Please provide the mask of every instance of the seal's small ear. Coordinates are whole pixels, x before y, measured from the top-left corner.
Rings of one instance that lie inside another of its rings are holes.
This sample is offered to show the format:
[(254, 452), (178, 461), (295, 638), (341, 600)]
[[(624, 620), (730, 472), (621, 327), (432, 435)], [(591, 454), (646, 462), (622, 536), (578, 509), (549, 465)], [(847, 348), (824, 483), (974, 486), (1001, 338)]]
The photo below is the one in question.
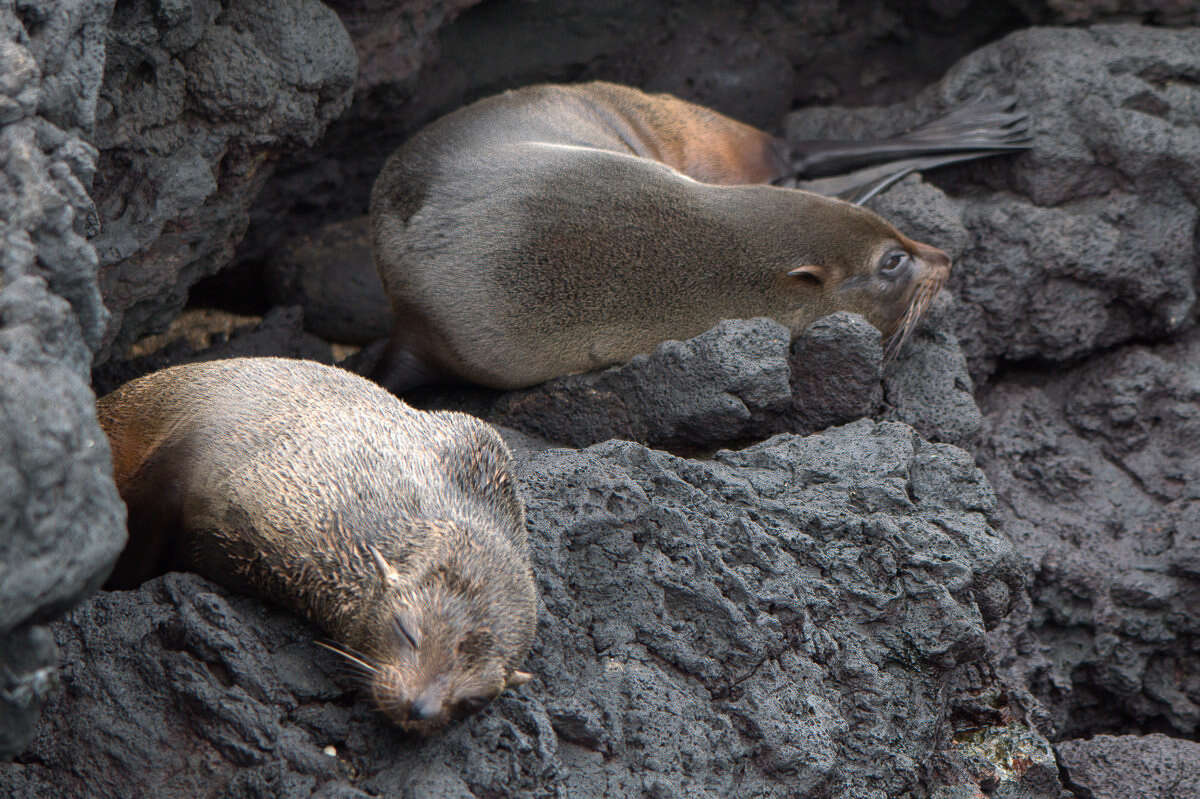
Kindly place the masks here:
[(530, 681), (534, 675), (530, 672), (515, 670), (508, 678), (505, 684), (506, 689), (519, 687)]
[(399, 573), (382, 555), (375, 547), (368, 547), (374, 560), (380, 578), (390, 586), (395, 589), (399, 588), (401, 584), (401, 577)]
[(801, 279), (819, 284), (821, 284), (825, 281), (826, 271), (824, 267), (819, 265), (804, 265), (793, 269), (788, 272), (788, 276)]

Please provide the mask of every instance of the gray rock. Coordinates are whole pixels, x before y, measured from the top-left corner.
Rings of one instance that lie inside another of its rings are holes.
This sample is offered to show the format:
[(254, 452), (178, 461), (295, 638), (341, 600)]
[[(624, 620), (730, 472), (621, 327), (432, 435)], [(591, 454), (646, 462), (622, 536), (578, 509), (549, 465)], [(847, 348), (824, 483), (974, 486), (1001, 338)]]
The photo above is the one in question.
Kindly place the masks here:
[(966, 357), (950, 328), (954, 303), (944, 292), (934, 304), (908, 343), (900, 351), (884, 375), (883, 388), (887, 408), (883, 416), (910, 424), (927, 440), (951, 443), (966, 448), (972, 448), (981, 430), (982, 415), (974, 398), (974, 384), (968, 372)]
[(1072, 788), (1093, 799), (1140, 799), (1145, 796), (1160, 799), (1190, 799), (1200, 795), (1200, 743), (1156, 734), (1142, 736), (1128, 735), (1123, 736), (1099, 735), (1091, 739), (1062, 741), (1055, 746)]
[(1183, 341), (1156, 347), (1127, 347), (1063, 373), (1016, 375), (992, 391), (984, 402), (986, 429), (979, 457), (998, 494), (1000, 524), (1035, 568), (1028, 636), (1003, 658), (1049, 707), (1060, 736), (1077, 737), (1099, 730), (1166, 725), (1188, 736), (1200, 729), (1200, 668), (1193, 653), (1200, 626), (1195, 610), (1200, 599), (1200, 369), (1200, 331), (1193, 329)]
[(840, 312), (816, 321), (792, 341), (789, 362), (791, 372), (792, 406), (790, 417), (794, 424), (786, 428), (798, 432), (811, 432), (873, 414), (879, 410), (883, 397), (881, 381), (883, 352), (879, 331), (859, 315)]
[[(665, 342), (655, 352), (600, 372), (565, 377), (472, 406), (494, 423), (512, 427), (555, 441), (582, 446), (615, 437), (695, 452), (734, 442), (760, 439), (778, 432), (811, 432), (884, 412), (885, 416), (912, 424), (931, 440), (969, 445), (978, 433), (981, 419), (964, 359), (943, 312), (919, 329), (884, 376), (879, 332), (860, 316), (842, 312), (819, 320), (789, 343), (786, 329), (771, 320), (729, 320), (687, 342)], [(446, 402), (444, 393), (434, 404)]]
[(112, 5), (104, 2), (59, 2), (0, 8), (0, 409), (0, 580), (0, 759), (10, 757), (28, 744), (39, 708), (55, 684), (55, 650), (43, 624), (96, 589), (109, 571), (124, 541), (124, 509), (112, 483), (109, 450), (96, 422), (92, 395), (86, 383), (90, 359), (87, 341), (97, 339), (106, 318), (97, 287), (95, 252), (84, 237), (94, 210), (85, 190), (91, 179), (95, 151), (78, 136), (92, 124), (86, 99), (97, 91), (99, 74), (94, 68), (103, 57), (103, 22)]
[(9, 758), (25, 749), (32, 738), (42, 705), (58, 686), (58, 650), (48, 628), (37, 625), (28, 625), (0, 634), (0, 650), (5, 653), (0, 659), (0, 712), (4, 721), (0, 726), (0, 760)]
[[(882, 393), (880, 382), (882, 352), (878, 331), (856, 314), (838, 314), (817, 322), (792, 342), (785, 327), (769, 319), (727, 320), (691, 340), (663, 342), (655, 351), (609, 369), (559, 378), (527, 389), (503, 393), (480, 390), (425, 390), (406, 398), (424, 407), (458, 408), (482, 416), (491, 422), (564, 444), (583, 446), (616, 438), (692, 452), (741, 441), (757, 440), (778, 432), (811, 432), (862, 417), (878, 410)], [(370, 370), (372, 349), (345, 365)]]
[[(1013, 549), (986, 522), (995, 498), (969, 455), (951, 446), (925, 443), (903, 424), (860, 422), (805, 438), (783, 435), (739, 452), (721, 451), (711, 463), (684, 460), (627, 442), (611, 442), (580, 451), (525, 452), (519, 468), (541, 598), (537, 641), (528, 663), (537, 679), (429, 741), (410, 738), (385, 722), (337, 671), (339, 659), (311, 645), (312, 632), (302, 622), (189, 575), (170, 574), (129, 592), (101, 593), (53, 628), (68, 669), (30, 752), (0, 772), (0, 794), (120, 796), (272, 793), (276, 795), (619, 796), (769, 796), (886, 797), (963, 783), (966, 760), (952, 740), (961, 726), (996, 723), (1004, 694), (987, 674), (985, 628), (1001, 620), (1010, 603), (979, 600), (1022, 591), (1022, 573)], [(976, 711), (961, 691), (967, 685), (996, 704)], [(1029, 788), (1024, 795), (1057, 799), (1058, 791)]]
[[(979, 431), (980, 417), (963, 355), (948, 327), (947, 313), (939, 312), (908, 343), (883, 380), (883, 353), (878, 330), (857, 314), (839, 313), (819, 320), (791, 341), (786, 328), (769, 319), (727, 320), (691, 340), (663, 342), (654, 352), (610, 369), (558, 378), (527, 389), (503, 393), (478, 389), (426, 389), (404, 397), (420, 407), (463, 409), (497, 424), (570, 446), (587, 446), (613, 437), (686, 452), (701, 452), (732, 443), (758, 440), (778, 432), (815, 432), (837, 424), (881, 414), (916, 425), (930, 439), (969, 445)], [(343, 366), (368, 374), (380, 348), (376, 345), (343, 362)]]
[(556, 441), (582, 446), (615, 437), (652, 444), (701, 447), (747, 438), (768, 428), (770, 433), (779, 429), (777, 420), (790, 406), (787, 330), (771, 319), (728, 320), (691, 340), (662, 342), (652, 354), (636, 356), (629, 363), (598, 372), (556, 379), (531, 389), (504, 394), (488, 418), (495, 423), (513, 427)]
[[(557, 378), (531, 388), (504, 393), (482, 390), (426, 390), (405, 398), (421, 406), (464, 409), (495, 423), (560, 443), (583, 446), (613, 438), (695, 450), (789, 429), (791, 398), (788, 330), (769, 318), (749, 320), (728, 320), (690, 340), (662, 342), (652, 354), (635, 356), (629, 363), (590, 373)], [(370, 369), (370, 358), (354, 361), (359, 369)]]
[(272, 157), (296, 148), (312, 146), (325, 128), (349, 103), (355, 72), (355, 51), (335, 14), (314, 0), (253, 0), (249, 3), (194, 0), (161, 6), (150, 0), (137, 0), (119, 7), (109, 30), (109, 49), (97, 115), (96, 142), (102, 154), (95, 194), (103, 227), (95, 242), (102, 262), (101, 281), (105, 300), (113, 315), (97, 356), (100, 361), (125, 350), (138, 336), (163, 329), (182, 307), (191, 284), (228, 264), (249, 220), (249, 207), (271, 171)]

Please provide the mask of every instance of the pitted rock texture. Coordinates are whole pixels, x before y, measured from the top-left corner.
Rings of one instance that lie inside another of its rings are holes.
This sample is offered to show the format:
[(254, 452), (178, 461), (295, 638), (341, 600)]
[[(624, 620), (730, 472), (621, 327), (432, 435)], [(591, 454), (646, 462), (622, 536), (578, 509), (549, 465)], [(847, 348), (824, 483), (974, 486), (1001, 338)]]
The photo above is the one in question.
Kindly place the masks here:
[[(102, 593), (53, 628), (70, 669), (32, 748), (13, 765), (0, 769), (0, 793), (91, 796), (241, 794), (270, 790), (280, 795), (611, 796), (729, 796), (897, 797), (926, 795), (935, 786), (970, 785), (959, 748), (950, 743), (958, 725), (979, 725), (980, 719), (951, 714), (962, 685), (998, 690), (985, 676), (985, 626), (1000, 620), (1023, 583), (1011, 546), (987, 525), (993, 495), (968, 454), (956, 448), (924, 442), (906, 425), (863, 421), (810, 437), (780, 436), (739, 452), (721, 451), (711, 463), (684, 460), (627, 442), (611, 442), (581, 451), (549, 450), (522, 454), (519, 469), (541, 598), (537, 641), (527, 664), (537, 679), (431, 740), (413, 739), (387, 724), (336, 672), (337, 658), (311, 645), (312, 630), (299, 621), (189, 575), (169, 574), (131, 592)], [(1040, 788), (1024, 795), (1058, 797)]]
[(698, 447), (743, 439), (765, 429), (767, 435), (780, 429), (779, 418), (789, 410), (791, 399), (788, 362), (789, 335), (784, 327), (768, 319), (722, 322), (711, 330), (687, 341), (664, 341), (652, 354), (636, 356), (627, 364), (596, 372), (559, 378), (529, 389), (502, 394), (487, 416), (488, 420), (577, 447), (612, 438)]
[(98, 354), (99, 361), (122, 352), (142, 334), (161, 331), (182, 308), (190, 285), (228, 264), (249, 220), (249, 207), (272, 171), (272, 159), (298, 148), (312, 146), (326, 127), (349, 103), (355, 75), (355, 54), (347, 34), (334, 13), (314, 0), (192, 0), (176, 3), (134, 0), (118, 6), (109, 29), (109, 46), (97, 116), (95, 142), (101, 151), (95, 193), (103, 228), (95, 243), (101, 259), (101, 287), (113, 316)]
[(1200, 397), (1200, 330), (1193, 328), (1186, 338), (1170, 345), (1125, 347), (1064, 374), (1016, 374), (989, 393), (984, 404), (986, 432), (979, 457), (998, 494), (1000, 525), (1034, 566), (1033, 603), (1026, 649), (1010, 654), (1009, 662), (1047, 705), (1062, 738), (1125, 729), (1173, 729), (1186, 736), (1200, 731), (1200, 615)]
[(785, 416), (793, 423), (784, 428), (796, 432), (812, 432), (876, 413), (882, 404), (883, 351), (879, 331), (858, 314), (840, 312), (816, 321), (790, 343), (790, 361), (791, 411)]
[(1158, 734), (1142, 736), (1120, 736), (1100, 735), (1090, 739), (1062, 741), (1056, 747), (1060, 760), (1073, 788), (1091, 799), (1141, 799), (1148, 796), (1157, 799), (1189, 799), (1200, 795), (1200, 743)]
[[(405, 398), (421, 407), (466, 410), (491, 422), (576, 448), (615, 438), (691, 452), (710, 450), (718, 446), (761, 439), (778, 432), (811, 432), (882, 412), (883, 353), (878, 330), (856, 314), (840, 313), (818, 320), (793, 340), (785, 327), (770, 319), (728, 320), (689, 340), (663, 342), (651, 354), (635, 356), (629, 363), (594, 372), (560, 377), (527, 389), (501, 393), (481, 389), (433, 388), (407, 394)], [(977, 429), (979, 412), (965, 386), (971, 385), (951, 335), (929, 332), (911, 341), (888, 374), (896, 405), (887, 412), (894, 419), (917, 422), (944, 440), (967, 439), (956, 431)], [(370, 351), (343, 364), (349, 368), (370, 372)], [(927, 390), (912, 389), (908, 400), (900, 387), (928, 379), (933, 382)], [(930, 409), (918, 408), (918, 399), (930, 400)], [(937, 396), (945, 388), (950, 396)]]
[(971, 234), (949, 283), (958, 300), (956, 331), (976, 378), (989, 376), (1001, 362), (1066, 362), (1127, 341), (1164, 336), (1182, 329), (1195, 305), (1196, 219), (1200, 196), (1200, 127), (1196, 123), (1200, 92), (1194, 77), (1200, 73), (1200, 30), (1166, 30), (1129, 25), (1073, 29), (1029, 29), (1013, 34), (966, 57), (939, 82), (909, 104), (848, 113), (841, 109), (811, 109), (789, 116), (789, 138), (799, 139), (898, 132), (978, 95), (1011, 95), (1033, 118), (1034, 147), (1026, 153), (932, 173), (926, 179), (944, 182), (961, 201), (961, 222)]
[(88, 381), (89, 343), (98, 340), (106, 316), (97, 287), (95, 252), (84, 236), (92, 229), (93, 206), (86, 192), (94, 168), (95, 150), (80, 137), (93, 125), (88, 98), (96, 95), (103, 52), (104, 28), (111, 2), (53, 2), (0, 6), (0, 498), (0, 659), (0, 760), (22, 750), (30, 738), (38, 709), (54, 685), (55, 650), (41, 625), (97, 588), (124, 544), (124, 510), (112, 483), (109, 450), (96, 422)]
[(910, 424), (925, 438), (972, 449), (981, 430), (982, 416), (974, 397), (974, 385), (969, 373), (965, 355), (951, 330), (954, 301), (944, 292), (931, 308), (907, 345), (902, 348), (884, 374), (883, 387), (886, 410), (883, 416)]

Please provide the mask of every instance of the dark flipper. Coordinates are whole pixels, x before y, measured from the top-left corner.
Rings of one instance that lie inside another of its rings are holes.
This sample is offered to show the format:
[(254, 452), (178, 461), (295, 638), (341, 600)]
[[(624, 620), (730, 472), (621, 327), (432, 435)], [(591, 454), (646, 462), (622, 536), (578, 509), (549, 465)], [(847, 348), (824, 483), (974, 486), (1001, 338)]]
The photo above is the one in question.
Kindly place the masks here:
[(1032, 142), (1026, 112), (1014, 111), (1015, 99), (1005, 98), (997, 101), (978, 102), (963, 106), (948, 114), (898, 136), (886, 139), (857, 141), (811, 141), (794, 143), (792, 163), (796, 173), (779, 183), (846, 199), (861, 204), (908, 174), (953, 163), (1028, 149)]
[(795, 182), (795, 187), (827, 196), (837, 197), (859, 205), (863, 204), (909, 174), (928, 170), (950, 164), (992, 156), (1005, 154), (1011, 150), (979, 150), (960, 153), (906, 159), (864, 168), (844, 175)]

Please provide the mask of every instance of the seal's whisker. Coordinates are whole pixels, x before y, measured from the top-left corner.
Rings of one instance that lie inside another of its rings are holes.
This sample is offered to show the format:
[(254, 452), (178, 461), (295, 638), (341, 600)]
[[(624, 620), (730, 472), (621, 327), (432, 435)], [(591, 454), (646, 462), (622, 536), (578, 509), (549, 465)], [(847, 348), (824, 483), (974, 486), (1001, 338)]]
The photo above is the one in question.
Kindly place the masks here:
[(889, 338), (885, 348), (883, 362), (887, 364), (897, 357), (903, 346), (915, 330), (920, 320), (944, 284), (944, 278), (937, 276), (929, 279), (921, 284), (916, 290), (894, 333)]
[(334, 644), (319, 640), (315, 640), (314, 643), (345, 658), (349, 663), (366, 672), (374, 674), (379, 674), (379, 669), (364, 659)]

